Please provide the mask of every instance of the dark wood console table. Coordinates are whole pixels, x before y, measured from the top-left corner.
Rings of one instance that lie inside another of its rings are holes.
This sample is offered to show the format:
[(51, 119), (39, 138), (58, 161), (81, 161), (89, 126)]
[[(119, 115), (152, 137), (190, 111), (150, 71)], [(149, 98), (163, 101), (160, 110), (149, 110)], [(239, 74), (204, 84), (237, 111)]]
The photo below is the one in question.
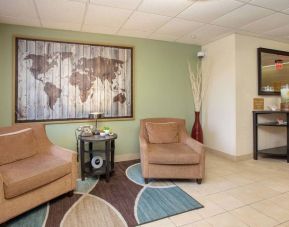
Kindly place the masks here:
[[(106, 180), (108, 183), (111, 171), (113, 171), (114, 167), (114, 159), (115, 145), (115, 141), (117, 138), (117, 134), (112, 134), (114, 135), (108, 135), (104, 136), (96, 135), (86, 137), (82, 136), (79, 136), (80, 144), (80, 153), (79, 151), (81, 170), (81, 179), (84, 180), (86, 175), (87, 176), (95, 176), (104, 175), (106, 176)], [(101, 154), (99, 153), (104, 153), (105, 159), (103, 162), (103, 166), (97, 169), (94, 169), (91, 165), (91, 160), (93, 156), (93, 154)], [(93, 143), (98, 143), (100, 142), (104, 142), (105, 144), (105, 149), (103, 150), (97, 149), (93, 149)], [(85, 153), (89, 153), (90, 160), (86, 163), (84, 155)], [(88, 143), (90, 149), (86, 150), (85, 151), (85, 143)]]
[[(289, 162), (289, 126), (288, 128), (289, 112), (287, 111), (279, 111), (281, 110), (275, 111), (270, 111), (264, 110), (262, 111), (253, 111), (253, 141), (254, 159), (257, 160), (258, 158), (258, 154), (265, 154), (277, 156), (286, 157), (287, 159), (288, 164)], [(260, 126), (273, 127), (286, 127), (287, 131), (287, 144), (286, 146), (270, 148), (261, 150), (258, 149), (258, 127)], [(282, 124), (280, 124), (276, 121), (260, 123), (258, 121), (258, 116), (260, 115), (264, 115), (266, 114), (285, 114), (286, 116), (286, 123)]]

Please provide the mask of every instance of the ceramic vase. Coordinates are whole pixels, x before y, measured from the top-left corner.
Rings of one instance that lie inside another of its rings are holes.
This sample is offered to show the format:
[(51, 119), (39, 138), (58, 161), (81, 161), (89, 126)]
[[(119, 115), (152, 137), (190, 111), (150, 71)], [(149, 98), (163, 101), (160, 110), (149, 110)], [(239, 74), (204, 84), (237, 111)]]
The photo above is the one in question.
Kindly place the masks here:
[(191, 136), (194, 139), (202, 143), (203, 143), (203, 133), (200, 121), (200, 112), (195, 112), (195, 121), (192, 129)]

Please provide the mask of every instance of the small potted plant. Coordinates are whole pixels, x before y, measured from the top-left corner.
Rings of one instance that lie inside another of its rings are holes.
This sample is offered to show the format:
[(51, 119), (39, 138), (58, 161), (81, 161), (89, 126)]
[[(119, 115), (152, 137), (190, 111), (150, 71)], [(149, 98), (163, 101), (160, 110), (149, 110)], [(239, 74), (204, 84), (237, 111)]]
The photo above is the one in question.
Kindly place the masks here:
[(103, 127), (103, 130), (106, 135), (108, 135), (110, 132), (110, 128), (108, 127)]

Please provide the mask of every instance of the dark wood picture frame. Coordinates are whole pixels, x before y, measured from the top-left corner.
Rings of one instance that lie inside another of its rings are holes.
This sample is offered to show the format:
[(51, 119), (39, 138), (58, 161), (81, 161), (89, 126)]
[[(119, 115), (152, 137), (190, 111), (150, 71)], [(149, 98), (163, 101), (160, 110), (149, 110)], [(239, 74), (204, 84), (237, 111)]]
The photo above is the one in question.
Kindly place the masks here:
[[(14, 123), (40, 122), (87, 121), (89, 112), (104, 112), (104, 119), (111, 120), (130, 120), (134, 118), (134, 72), (133, 68), (134, 60), (134, 48), (126, 46), (117, 46), (113, 45), (66, 41), (51, 40), (21, 37), (15, 37), (15, 85), (14, 93), (15, 97), (14, 112)], [(71, 112), (69, 109), (71, 104)], [(40, 107), (44, 106), (44, 110)]]
[(257, 48), (257, 58), (258, 76), (258, 95), (278, 96), (280, 96), (280, 92), (276, 92), (262, 91), (262, 63), (261, 54), (264, 53), (280, 55), (289, 56), (289, 52), (278, 50), (271, 49), (265, 48), (259, 47), (261, 48)]

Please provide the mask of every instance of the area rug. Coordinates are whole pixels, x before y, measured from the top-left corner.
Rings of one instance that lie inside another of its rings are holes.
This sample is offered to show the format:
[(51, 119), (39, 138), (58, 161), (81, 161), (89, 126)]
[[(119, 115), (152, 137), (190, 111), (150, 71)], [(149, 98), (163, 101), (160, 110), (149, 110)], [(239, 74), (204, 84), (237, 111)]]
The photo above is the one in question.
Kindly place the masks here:
[(108, 184), (104, 179), (88, 178), (84, 181), (78, 180), (77, 189), (72, 197), (62, 196), (11, 220), (4, 225), (0, 225), (2, 227), (6, 226), (9, 227), (54, 227), (58, 226), (65, 227), (76, 227), (80, 226), (85, 227), (95, 226), (108, 227), (116, 227), (135, 226), (150, 222), (203, 207), (201, 204), (182, 190), (171, 181), (150, 181), (149, 184), (144, 184), (144, 180), (141, 175), (141, 171), (140, 164), (135, 161), (128, 161), (116, 163), (114, 172)]

